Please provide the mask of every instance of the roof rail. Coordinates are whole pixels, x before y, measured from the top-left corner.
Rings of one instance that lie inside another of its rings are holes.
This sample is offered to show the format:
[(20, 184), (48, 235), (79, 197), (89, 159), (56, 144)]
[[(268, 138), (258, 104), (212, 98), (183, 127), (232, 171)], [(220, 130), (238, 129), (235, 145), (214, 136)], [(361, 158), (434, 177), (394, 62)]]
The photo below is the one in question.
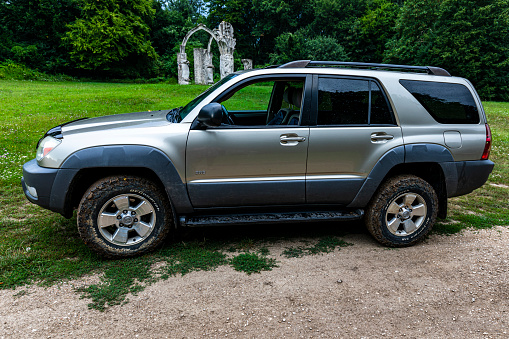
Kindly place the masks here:
[(444, 69), (438, 67), (428, 66), (421, 66), (399, 65), (392, 64), (370, 63), (350, 62), (328, 61), (297, 60), (282, 65), (277, 68), (302, 68), (316, 66), (337, 66), (355, 68), (383, 69), (396, 70), (407, 70), (422, 71), (427, 73), (431, 75), (446, 76), (451, 76), (449, 72)]

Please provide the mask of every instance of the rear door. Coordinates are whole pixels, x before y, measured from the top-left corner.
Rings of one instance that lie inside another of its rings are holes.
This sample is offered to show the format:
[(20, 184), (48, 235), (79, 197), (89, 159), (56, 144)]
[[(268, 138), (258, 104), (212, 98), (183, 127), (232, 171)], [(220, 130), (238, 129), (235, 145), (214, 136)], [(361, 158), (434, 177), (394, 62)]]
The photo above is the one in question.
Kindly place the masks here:
[(347, 205), (352, 201), (366, 178), (377, 162), (387, 151), (403, 144), (401, 128), (397, 125), (390, 105), (380, 83), (374, 79), (359, 78), (314, 76), (312, 108), (313, 107), (315, 126), (310, 126), (309, 139), (309, 146), (306, 181), (306, 197), (307, 203), (321, 203)]

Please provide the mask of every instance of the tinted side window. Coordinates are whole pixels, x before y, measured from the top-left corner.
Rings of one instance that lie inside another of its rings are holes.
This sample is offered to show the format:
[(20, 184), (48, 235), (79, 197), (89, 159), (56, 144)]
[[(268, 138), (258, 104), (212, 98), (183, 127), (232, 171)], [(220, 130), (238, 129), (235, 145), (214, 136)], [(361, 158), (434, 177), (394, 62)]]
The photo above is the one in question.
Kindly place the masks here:
[(340, 79), (326, 78), (320, 78), (318, 92), (318, 114), (317, 125), (324, 125), (364, 124), (368, 124), (369, 102), (369, 82), (366, 80)]
[(407, 89), (421, 104), (437, 122), (445, 124), (475, 124), (479, 123), (479, 114), (473, 97), (470, 91), (464, 85), (458, 84), (430, 82), (409, 80), (400, 80), (401, 85)]
[(389, 108), (387, 101), (380, 88), (376, 82), (371, 81), (371, 105), (370, 120), (370, 124), (395, 124), (393, 116)]
[(377, 83), (373, 81), (365, 80), (333, 78), (319, 78), (318, 113), (317, 125), (356, 125), (379, 124), (396, 124), (385, 96)]

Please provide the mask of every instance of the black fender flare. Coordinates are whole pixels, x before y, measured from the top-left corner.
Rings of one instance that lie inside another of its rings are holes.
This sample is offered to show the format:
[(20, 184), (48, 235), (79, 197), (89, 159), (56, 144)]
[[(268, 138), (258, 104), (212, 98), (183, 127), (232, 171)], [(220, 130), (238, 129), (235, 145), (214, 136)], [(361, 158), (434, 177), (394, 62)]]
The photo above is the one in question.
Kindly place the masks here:
[(421, 144), (414, 144), (398, 146), (390, 150), (381, 157), (369, 174), (363, 184), (353, 201), (346, 207), (353, 208), (364, 208), (369, 202), (371, 198), (386, 176), (395, 166), (406, 163), (438, 163), (441, 167), (444, 174), (448, 196), (456, 192), (458, 176), (453, 156), (447, 148), (443, 146), (435, 144), (419, 143)]
[[(57, 174), (52, 189), (50, 206), (64, 206), (68, 195), (72, 188), (70, 186), (76, 174), (81, 170), (87, 168), (106, 168), (110, 167), (139, 168), (145, 168), (149, 169), (155, 173), (163, 184), (167, 195), (173, 207), (177, 213), (189, 213), (193, 211), (186, 187), (171, 160), (161, 151), (153, 147), (136, 145), (114, 145), (110, 146), (100, 146), (83, 149), (72, 153), (62, 164)], [(65, 209), (61, 207), (62, 211)]]

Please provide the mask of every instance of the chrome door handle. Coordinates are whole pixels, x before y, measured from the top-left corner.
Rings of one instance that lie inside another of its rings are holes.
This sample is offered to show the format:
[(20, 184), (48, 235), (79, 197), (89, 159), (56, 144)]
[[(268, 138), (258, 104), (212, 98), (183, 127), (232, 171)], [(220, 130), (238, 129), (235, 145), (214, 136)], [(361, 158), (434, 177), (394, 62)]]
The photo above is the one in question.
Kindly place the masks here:
[(375, 133), (371, 134), (371, 140), (375, 142), (386, 141), (391, 140), (395, 137), (393, 135), (389, 135), (384, 133)]
[(285, 142), (302, 142), (306, 140), (306, 138), (305, 137), (297, 136), (288, 136), (282, 135), (281, 137), (280, 135), (280, 140), (282, 143)]

